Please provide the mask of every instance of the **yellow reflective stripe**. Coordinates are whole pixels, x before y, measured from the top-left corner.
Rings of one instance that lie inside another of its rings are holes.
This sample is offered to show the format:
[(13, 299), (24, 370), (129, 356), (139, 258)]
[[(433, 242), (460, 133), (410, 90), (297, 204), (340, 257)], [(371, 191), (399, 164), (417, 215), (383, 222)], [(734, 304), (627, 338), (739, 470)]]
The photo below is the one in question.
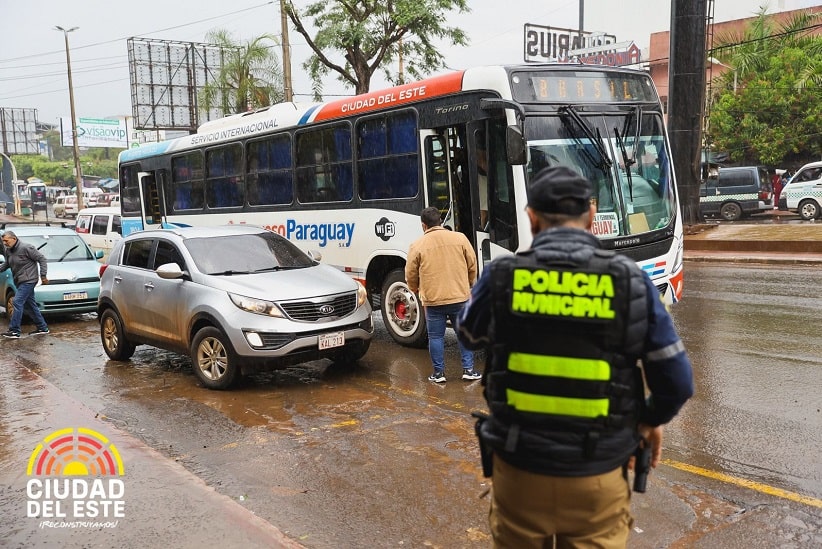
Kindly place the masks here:
[(509, 355), (507, 367), (509, 371), (540, 376), (547, 376), (596, 381), (606, 381), (611, 379), (611, 369), (609, 363), (603, 360), (539, 355), (513, 352)]
[(519, 411), (589, 418), (595, 418), (608, 415), (609, 405), (608, 399), (585, 399), (538, 395), (525, 393), (511, 389), (506, 390), (508, 404)]

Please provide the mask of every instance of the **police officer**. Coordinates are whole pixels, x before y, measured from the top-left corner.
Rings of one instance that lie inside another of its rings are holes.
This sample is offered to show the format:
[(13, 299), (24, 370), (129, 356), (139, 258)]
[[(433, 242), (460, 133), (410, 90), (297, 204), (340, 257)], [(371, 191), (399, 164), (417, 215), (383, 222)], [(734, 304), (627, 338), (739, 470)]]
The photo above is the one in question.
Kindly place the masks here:
[[(483, 272), (458, 323), (458, 336), (467, 348), (486, 348), (488, 360), (482, 384), (491, 415), (479, 421), (477, 428), (483, 454), (493, 462), (485, 471), (493, 476), (490, 527), (496, 547), (536, 548), (549, 547), (625, 547), (632, 523), (627, 466), (638, 446), (651, 447), (651, 466), (657, 466), (661, 453), (662, 425), (674, 417), (693, 392), (691, 364), (656, 287), (631, 259), (600, 248), (599, 241), (589, 232), (596, 210), (591, 183), (567, 167), (555, 166), (540, 170), (528, 188), (528, 214), (534, 239), (530, 250), (495, 260)], [(650, 392), (646, 399), (642, 372)]]

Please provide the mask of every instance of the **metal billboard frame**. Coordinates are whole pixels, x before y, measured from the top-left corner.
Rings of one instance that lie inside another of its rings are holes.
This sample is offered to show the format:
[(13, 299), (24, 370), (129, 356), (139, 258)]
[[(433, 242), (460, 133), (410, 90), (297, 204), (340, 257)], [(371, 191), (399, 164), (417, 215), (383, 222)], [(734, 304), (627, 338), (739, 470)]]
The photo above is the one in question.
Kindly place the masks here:
[(37, 109), (31, 108), (0, 108), (0, 151), (7, 155), (17, 155), (40, 154), (37, 132)]
[(215, 83), (225, 58), (225, 48), (219, 45), (132, 37), (127, 40), (134, 129), (142, 130), (185, 130), (195, 134), (198, 126), (208, 121), (222, 118), (226, 114), (219, 108), (203, 109), (198, 104), (199, 93), (206, 85)]

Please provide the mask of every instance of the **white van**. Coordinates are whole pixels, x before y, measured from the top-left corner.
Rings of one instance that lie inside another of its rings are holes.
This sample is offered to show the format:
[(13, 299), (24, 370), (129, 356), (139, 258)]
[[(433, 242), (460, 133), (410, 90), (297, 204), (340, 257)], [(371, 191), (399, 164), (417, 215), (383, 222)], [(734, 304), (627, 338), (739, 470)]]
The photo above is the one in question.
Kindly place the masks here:
[(822, 162), (812, 162), (799, 169), (781, 191), (779, 202), (779, 209), (798, 213), (803, 220), (822, 219)]
[(83, 196), (84, 208), (94, 207), (97, 206), (97, 200), (105, 193), (102, 189), (95, 187), (90, 188), (83, 188), (82, 191)]
[(54, 216), (59, 218), (66, 217), (76, 217), (78, 210), (77, 196), (72, 194), (64, 195), (57, 196), (53, 206), (53, 212)]
[(94, 207), (82, 209), (77, 215), (75, 230), (80, 236), (94, 251), (103, 250), (105, 255), (108, 255), (116, 242), (122, 238), (120, 207)]

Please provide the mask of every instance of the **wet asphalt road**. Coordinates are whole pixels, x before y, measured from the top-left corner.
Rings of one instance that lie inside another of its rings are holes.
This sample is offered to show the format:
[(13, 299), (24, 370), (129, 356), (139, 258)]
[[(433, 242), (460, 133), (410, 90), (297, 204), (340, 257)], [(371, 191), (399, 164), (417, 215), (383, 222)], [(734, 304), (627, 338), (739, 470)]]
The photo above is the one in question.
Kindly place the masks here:
[[(391, 342), (381, 325), (368, 355), (355, 368), (336, 368), (323, 361), (247, 378), (232, 392), (214, 392), (199, 388), (187, 358), (141, 346), (128, 364), (108, 361), (100, 346), (97, 320), (92, 316), (51, 320), (52, 336), (1, 342), (3, 359), (45, 379), (63, 393), (90, 408), (112, 426), (133, 435), (306, 547), (488, 547), (486, 480), (481, 476), (470, 411), (485, 409), (479, 382), (460, 381), (455, 341), (449, 338), (446, 372), (452, 380), (442, 386), (425, 381), (430, 367), (426, 350), (404, 349)], [(811, 268), (686, 264), (685, 299), (674, 307), (675, 320), (695, 365), (697, 395), (666, 431), (665, 464), (652, 474), (647, 495), (634, 497), (637, 522), (631, 547), (750, 546), (749, 537), (767, 546), (806, 547), (822, 546), (822, 460), (822, 399), (819, 388), (821, 334), (814, 329), (822, 300), (817, 296), (822, 274)], [(20, 412), (12, 393), (0, 399), (1, 466), (32, 442), (22, 436), (36, 419)], [(7, 505), (0, 519), (0, 532), (16, 531)], [(178, 533), (194, 526), (176, 518), (167, 527)]]

